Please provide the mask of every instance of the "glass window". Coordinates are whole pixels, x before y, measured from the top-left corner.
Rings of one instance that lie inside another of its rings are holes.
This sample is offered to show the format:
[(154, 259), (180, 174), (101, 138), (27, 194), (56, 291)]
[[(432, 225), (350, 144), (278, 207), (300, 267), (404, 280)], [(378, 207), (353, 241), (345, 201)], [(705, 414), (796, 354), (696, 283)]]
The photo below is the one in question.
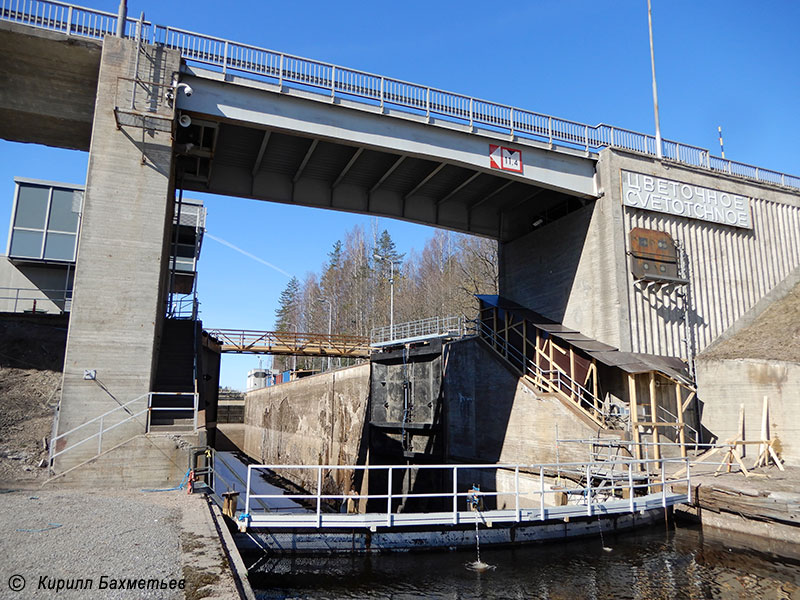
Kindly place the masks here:
[(16, 257), (37, 258), (41, 258), (41, 249), (43, 232), (36, 232), (20, 230), (14, 230), (12, 234), (11, 246), (10, 251), (10, 255)]
[(78, 213), (72, 211), (78, 207), (74, 201), (75, 193), (71, 190), (55, 189), (53, 190), (48, 227), (49, 231), (77, 232), (78, 222)]
[(19, 189), (14, 226), (39, 229), (44, 229), (50, 188), (46, 187), (26, 185), (20, 185)]
[(48, 232), (46, 236), (44, 258), (49, 259), (72, 261), (75, 259), (74, 254), (76, 236), (73, 234), (68, 234)]

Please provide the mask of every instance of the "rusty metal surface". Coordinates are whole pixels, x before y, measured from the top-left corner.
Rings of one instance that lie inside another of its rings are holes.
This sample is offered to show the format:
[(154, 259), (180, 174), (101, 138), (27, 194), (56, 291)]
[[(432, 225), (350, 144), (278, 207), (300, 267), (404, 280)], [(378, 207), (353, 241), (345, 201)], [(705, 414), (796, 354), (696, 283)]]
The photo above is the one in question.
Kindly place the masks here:
[(637, 227), (630, 230), (631, 272), (637, 280), (661, 281), (680, 282), (677, 248), (672, 238), (667, 232)]
[(282, 355), (368, 358), (370, 351), (369, 337), (316, 333), (240, 330), (232, 329), (209, 329), (206, 333), (220, 344), (221, 352)]

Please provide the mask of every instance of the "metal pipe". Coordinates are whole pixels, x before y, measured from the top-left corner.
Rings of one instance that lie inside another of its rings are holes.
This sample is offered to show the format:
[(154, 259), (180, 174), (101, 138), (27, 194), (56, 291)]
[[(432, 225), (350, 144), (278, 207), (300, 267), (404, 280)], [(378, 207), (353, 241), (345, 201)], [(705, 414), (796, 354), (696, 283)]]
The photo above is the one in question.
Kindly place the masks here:
[(120, 0), (120, 4), (119, 4), (117, 20), (116, 37), (123, 38), (125, 37), (125, 28), (127, 17), (127, 0)]
[(650, 43), (651, 64), (652, 78), (652, 85), (654, 108), (656, 155), (659, 159), (663, 157), (662, 150), (662, 143), (659, 118), (659, 112), (657, 90), (655, 67), (652, 22), (651, 0), (647, 0), (648, 10), (649, 37)]

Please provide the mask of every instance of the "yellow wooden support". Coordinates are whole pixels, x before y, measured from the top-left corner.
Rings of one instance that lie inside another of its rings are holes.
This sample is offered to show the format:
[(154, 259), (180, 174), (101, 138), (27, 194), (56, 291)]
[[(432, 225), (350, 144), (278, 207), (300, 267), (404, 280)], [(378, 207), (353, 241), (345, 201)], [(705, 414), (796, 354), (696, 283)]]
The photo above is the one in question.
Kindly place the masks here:
[[(655, 372), (651, 371), (649, 374), (649, 394), (651, 413), (651, 420), (656, 423), (657, 420), (657, 404), (655, 378)], [(652, 429), (652, 435), (654, 446), (654, 451), (653, 455), (656, 460), (660, 460), (660, 451), (658, 427), (653, 426)]]
[(679, 384), (675, 384), (676, 392), (676, 407), (677, 417), (680, 429), (679, 430), (679, 436), (681, 457), (685, 458), (687, 455), (686, 448), (685, 431), (684, 414), (682, 398), (682, 386)]
[[(640, 461), (642, 457), (640, 434), (638, 420), (638, 410), (635, 375), (631, 374), (628, 374), (629, 398), (629, 406), (631, 421), (631, 429), (633, 434), (635, 447), (634, 446), (635, 458)], [(638, 469), (642, 470), (642, 465), (640, 464)]]

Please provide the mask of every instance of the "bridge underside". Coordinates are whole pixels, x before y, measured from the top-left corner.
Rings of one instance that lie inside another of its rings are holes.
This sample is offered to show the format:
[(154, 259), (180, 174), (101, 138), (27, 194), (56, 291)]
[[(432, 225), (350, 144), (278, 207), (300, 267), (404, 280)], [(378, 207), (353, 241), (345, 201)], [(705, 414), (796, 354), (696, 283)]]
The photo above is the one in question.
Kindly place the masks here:
[[(184, 77), (195, 92), (189, 97), (179, 95), (179, 107), (193, 120), (189, 127), (179, 127), (176, 133), (179, 186), (189, 190), (390, 217), (504, 240), (512, 240), (555, 218), (582, 207), (596, 197), (594, 182), (594, 159), (571, 149), (554, 150), (538, 142), (510, 143), (507, 135), (479, 133), (458, 129), (455, 124), (439, 123), (438, 128), (416, 115), (390, 115), (376, 107), (350, 106), (343, 99), (332, 102), (321, 94), (287, 89), (279, 92), (260, 82), (217, 80), (218, 73)], [(490, 143), (521, 149), (523, 172), (517, 174), (490, 168)]]

